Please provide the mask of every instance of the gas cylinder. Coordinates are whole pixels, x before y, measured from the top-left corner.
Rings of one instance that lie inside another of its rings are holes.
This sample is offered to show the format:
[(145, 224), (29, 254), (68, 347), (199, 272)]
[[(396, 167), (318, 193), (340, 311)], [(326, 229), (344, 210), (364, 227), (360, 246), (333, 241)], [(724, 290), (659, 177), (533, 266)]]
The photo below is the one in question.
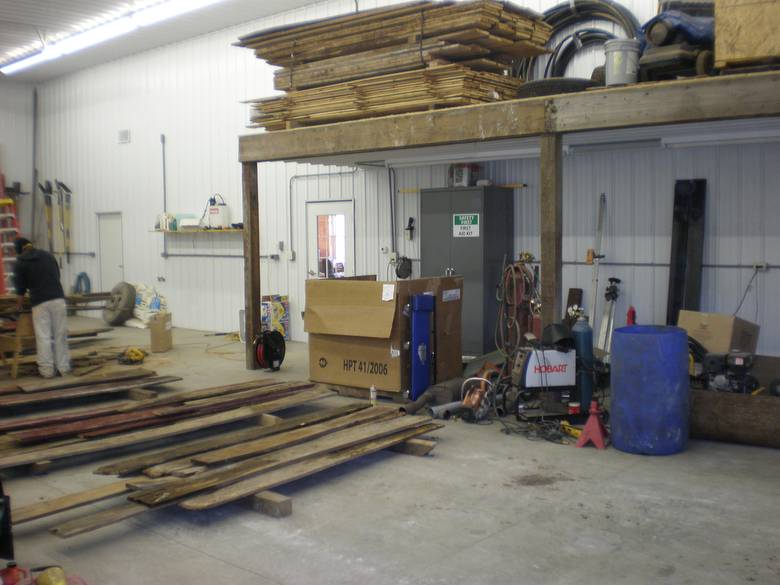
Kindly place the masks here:
[(579, 316), (575, 324), (572, 328), (572, 332), (577, 358), (577, 362), (576, 385), (580, 404), (585, 407), (591, 403), (593, 391), (594, 379), (593, 373), (594, 365), (593, 342), (593, 332), (591, 327), (587, 320), (584, 316)]

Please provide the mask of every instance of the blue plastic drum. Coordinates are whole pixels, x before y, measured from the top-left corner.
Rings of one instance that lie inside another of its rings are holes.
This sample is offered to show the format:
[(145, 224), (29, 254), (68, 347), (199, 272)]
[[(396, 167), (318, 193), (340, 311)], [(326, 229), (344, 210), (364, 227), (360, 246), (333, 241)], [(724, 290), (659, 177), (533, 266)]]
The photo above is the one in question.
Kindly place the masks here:
[(611, 407), (610, 416), (612, 445), (617, 449), (630, 453), (654, 455), (667, 455), (681, 452), (686, 448), (689, 431), (689, 400), (688, 339), (686, 331), (677, 327), (634, 325), (615, 330), (612, 343), (611, 362)]

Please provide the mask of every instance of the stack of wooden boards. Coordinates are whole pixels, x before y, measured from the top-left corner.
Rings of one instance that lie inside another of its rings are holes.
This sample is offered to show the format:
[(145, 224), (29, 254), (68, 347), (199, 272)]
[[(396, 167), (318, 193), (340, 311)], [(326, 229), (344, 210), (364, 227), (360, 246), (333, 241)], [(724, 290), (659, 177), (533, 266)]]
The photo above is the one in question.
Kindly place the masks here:
[(506, 75), (515, 59), (543, 54), (552, 30), (538, 14), (494, 0), (477, 0), (469, 2), (418, 2), (253, 33), (240, 39), (238, 46), (253, 49), (257, 57), (281, 68), (274, 75), (275, 88), (287, 92), (286, 96), (254, 100), (252, 125), (273, 130), (443, 107), (473, 104), (514, 98), (522, 80)]
[[(0, 432), (4, 432), (4, 449), (0, 454), (0, 469), (29, 465), (38, 465), (82, 455), (101, 453), (258, 417), (262, 414), (286, 408), (329, 395), (329, 391), (309, 383), (279, 383), (270, 379), (158, 395), (143, 392), (133, 400), (102, 405), (93, 405), (48, 413), (7, 419), (0, 422)], [(87, 397), (112, 398), (121, 393), (182, 380), (174, 376), (159, 376), (147, 370), (135, 369), (104, 376), (33, 387), (23, 387), (16, 391), (6, 388), (0, 396), (0, 410), (41, 405), (49, 407)]]
[[(425, 454), (436, 444), (414, 438), (441, 427), (426, 417), (401, 415), (396, 407), (372, 406), (364, 402), (338, 407), (326, 408), (288, 419), (274, 418), (270, 424), (225, 431), (211, 436), (180, 440), (174, 445), (124, 458), (101, 467), (95, 472), (106, 475), (132, 476), (124, 480), (29, 506), (13, 510), (12, 517), (15, 524), (49, 516), (98, 501), (125, 495), (119, 502), (98, 512), (91, 512), (53, 527), (51, 532), (65, 538), (91, 531), (152, 510), (174, 505), (190, 510), (204, 510), (246, 498), (276, 496), (268, 490), (378, 451), (399, 446), (412, 445), (423, 449), (400, 449), (415, 454)], [(308, 393), (299, 390), (295, 396), (302, 397)]]
[(731, 68), (735, 69), (765, 65), (780, 65), (780, 37), (778, 33), (780, 26), (780, 7), (775, 0), (715, 0), (715, 66), (720, 69)]

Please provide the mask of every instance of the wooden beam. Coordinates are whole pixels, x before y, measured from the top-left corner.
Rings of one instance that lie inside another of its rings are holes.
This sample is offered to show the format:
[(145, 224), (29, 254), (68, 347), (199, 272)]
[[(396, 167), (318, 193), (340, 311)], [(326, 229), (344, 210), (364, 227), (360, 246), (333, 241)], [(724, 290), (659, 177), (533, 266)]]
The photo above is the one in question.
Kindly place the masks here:
[(554, 97), (550, 109), (549, 130), (562, 133), (592, 130), (685, 123), (754, 117), (773, 116), (780, 114), (780, 72), (774, 72), (687, 79), (631, 85), (619, 88), (582, 92)]
[(247, 506), (251, 509), (257, 512), (277, 518), (290, 516), (292, 513), (293, 500), (289, 497), (275, 492), (267, 490), (254, 494), (245, 500)]
[(239, 138), (239, 156), (241, 161), (282, 160), (336, 154), (344, 154), (413, 147), (427, 146), (538, 135), (544, 130), (545, 99), (510, 101), (391, 116), (244, 136)]
[(243, 223), (245, 302), (245, 312), (246, 368), (252, 370), (258, 368), (254, 354), (253, 341), (261, 332), (260, 310), (261, 294), (260, 265), (258, 171), (257, 164), (253, 162), (243, 162), (242, 167), (243, 195)]
[(541, 274), (542, 326), (561, 321), (562, 317), (562, 159), (562, 139), (560, 134), (543, 134), (540, 139), (540, 180)]
[(287, 160), (449, 144), (539, 136), (546, 132), (559, 133), (780, 115), (780, 71), (647, 83), (551, 97), (532, 98), (414, 113), (242, 136), (239, 140), (239, 157), (241, 161)]

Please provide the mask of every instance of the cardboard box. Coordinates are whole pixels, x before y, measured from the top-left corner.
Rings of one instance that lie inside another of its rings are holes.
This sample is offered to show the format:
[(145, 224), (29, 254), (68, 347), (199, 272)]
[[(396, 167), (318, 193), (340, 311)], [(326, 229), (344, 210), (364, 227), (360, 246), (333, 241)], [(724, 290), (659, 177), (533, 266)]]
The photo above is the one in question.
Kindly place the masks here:
[(678, 326), (686, 330), (689, 336), (695, 339), (705, 347), (710, 353), (727, 353), (733, 350), (745, 352), (755, 353), (760, 329), (759, 325), (747, 321), (731, 315), (680, 310), (678, 321)]
[(173, 347), (172, 330), (172, 323), (171, 314), (167, 312), (161, 312), (154, 315), (150, 321), (149, 325), (151, 340), (151, 353), (160, 353), (169, 351)]
[(448, 277), (391, 282), (378, 282), (347, 280), (308, 280), (306, 287), (305, 329), (309, 334), (310, 379), (317, 382), (365, 388), (375, 385), (377, 389), (387, 391), (402, 391), (408, 389), (411, 363), (408, 347), (410, 323), (405, 309), (414, 293), (436, 295), (434, 343), (436, 382), (460, 376), (462, 370), (461, 353), (461, 305), (463, 282), (462, 277)]
[(776, 33), (780, 26), (780, 9), (775, 0), (715, 0), (715, 67), (720, 67), (758, 64), (762, 61), (780, 57), (780, 36)]

